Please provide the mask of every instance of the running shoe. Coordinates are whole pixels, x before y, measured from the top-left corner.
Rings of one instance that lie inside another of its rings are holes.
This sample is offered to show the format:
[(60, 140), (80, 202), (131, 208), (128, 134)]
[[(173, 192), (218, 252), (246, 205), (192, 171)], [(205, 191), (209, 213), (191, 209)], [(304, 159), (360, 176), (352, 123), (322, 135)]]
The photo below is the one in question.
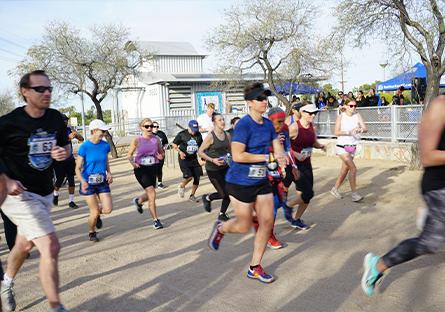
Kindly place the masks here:
[(189, 197), (189, 201), (195, 202), (196, 203), (200, 201), (193, 195), (190, 195)]
[(14, 284), (11, 280), (11, 284), (7, 285), (3, 282), (1, 282), (1, 293), (0, 293), (2, 305), (4, 311), (15, 311), (16, 307), (15, 293), (13, 289)]
[(339, 192), (337, 188), (336, 189), (334, 185), (330, 191), (330, 192), (334, 197), (338, 199), (342, 199), (343, 198), (341, 194)]
[(143, 213), (143, 205), (140, 204), (138, 200), (138, 198), (134, 198), (133, 201), (132, 201), (138, 212), (141, 214)]
[(218, 220), (224, 222), (228, 221), (231, 218), (226, 214), (228, 213), (222, 213), (220, 212), (218, 216)]
[(358, 202), (362, 200), (363, 199), (363, 195), (362, 197), (359, 193), (356, 192), (353, 192), (351, 195), (353, 203), (354, 202)]
[(291, 226), (295, 228), (297, 228), (301, 230), (308, 230), (310, 228), (307, 224), (306, 225), (302, 219), (295, 219), (297, 220), (293, 220)]
[(294, 220), (292, 214), (293, 209), (289, 207), (285, 204), (283, 206), (284, 216), (286, 220), (290, 223), (292, 223)]
[(204, 210), (208, 212), (211, 212), (211, 201), (207, 199), (207, 194), (203, 194), (205, 195), (202, 195), (202, 199)]
[(97, 232), (90, 232), (89, 235), (89, 240), (93, 242), (99, 242), (99, 240), (97, 236)]
[(275, 249), (280, 249), (284, 247), (282, 243), (277, 239), (274, 233), (273, 232), (267, 243), (267, 246), (272, 249), (277, 250)]
[(69, 202), (69, 207), (73, 209), (75, 209), (79, 208), (78, 205), (74, 202)]
[(179, 185), (178, 188), (178, 195), (180, 198), (184, 198), (185, 190), (186, 189), (180, 186), (182, 185)]
[(268, 274), (265, 272), (264, 271), (261, 265), (259, 265), (252, 269), (249, 268), (247, 275), (247, 277), (253, 279), (257, 279), (262, 282), (265, 283), (270, 283), (274, 281), (274, 277), (273, 276)]
[(160, 220), (158, 219), (157, 219), (153, 221), (153, 227), (156, 229), (162, 229), (163, 227), (163, 226)]
[(51, 310), (53, 312), (69, 312), (69, 310), (67, 310), (64, 306), (60, 304), (59, 306)]
[(377, 264), (379, 260), (379, 257), (369, 252), (365, 257), (363, 262), (364, 272), (361, 281), (361, 286), (364, 293), (368, 296), (372, 296), (377, 282), (383, 275), (383, 274), (377, 271)]
[(219, 248), (221, 241), (224, 236), (219, 230), (219, 228), (222, 224), (222, 222), (218, 220), (217, 219), (214, 226), (208, 241), (209, 248), (215, 251), (217, 251)]
[(103, 223), (100, 217), (100, 214), (97, 218), (96, 223), (96, 227), (97, 229), (101, 229), (103, 227)]
[(58, 200), (59, 196), (53, 195), (53, 204), (54, 206), (58, 206)]
[(157, 185), (157, 188), (160, 189), (165, 189), (169, 187), (167, 186), (166, 186), (161, 182), (160, 181)]

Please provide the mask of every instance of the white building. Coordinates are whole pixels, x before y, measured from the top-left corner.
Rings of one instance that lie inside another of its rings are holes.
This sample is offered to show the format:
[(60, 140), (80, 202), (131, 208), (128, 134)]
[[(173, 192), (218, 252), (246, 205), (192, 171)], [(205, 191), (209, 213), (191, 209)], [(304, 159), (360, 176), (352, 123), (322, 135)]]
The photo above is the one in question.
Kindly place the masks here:
[[(153, 58), (142, 65), (139, 70), (140, 76), (119, 88), (116, 102), (114, 106), (114, 122), (120, 122), (123, 118), (126, 122), (148, 117), (160, 120), (163, 124), (169, 117), (178, 116), (195, 116), (205, 112), (207, 103), (213, 102), (218, 112), (225, 113), (244, 112), (246, 108), (241, 85), (224, 91), (222, 87), (214, 86), (218, 82), (222, 82), (226, 79), (223, 75), (204, 73), (203, 68), (203, 61), (206, 56), (197, 52), (191, 44), (186, 42), (136, 42), (137, 46), (153, 54)], [(244, 77), (245, 80), (261, 80), (262, 76), (257, 74)]]

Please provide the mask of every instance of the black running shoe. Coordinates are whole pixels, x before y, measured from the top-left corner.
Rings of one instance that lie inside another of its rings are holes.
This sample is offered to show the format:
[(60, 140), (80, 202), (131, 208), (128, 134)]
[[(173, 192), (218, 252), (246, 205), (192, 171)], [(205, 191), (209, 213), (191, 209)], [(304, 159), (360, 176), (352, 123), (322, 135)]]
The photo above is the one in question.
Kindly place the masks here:
[(163, 226), (160, 220), (158, 219), (157, 219), (153, 221), (153, 227), (156, 229), (162, 229), (163, 227)]
[(70, 208), (75, 209), (79, 208), (76, 203), (72, 202), (70, 202), (69, 205)]
[(101, 229), (103, 227), (103, 223), (99, 215), (97, 218), (96, 224), (96, 228), (98, 229)]
[(89, 240), (93, 242), (99, 242), (99, 240), (97, 236), (97, 232), (90, 232), (89, 235)]
[(203, 194), (205, 195), (202, 195), (202, 199), (204, 210), (208, 212), (211, 212), (211, 201), (207, 199), (207, 194)]
[(133, 199), (133, 203), (139, 213), (142, 214), (143, 212), (143, 205), (140, 204), (137, 197)]
[(231, 218), (225, 213), (219, 213), (218, 220), (224, 222), (228, 221)]
[(53, 195), (53, 204), (54, 206), (58, 206), (58, 197), (60, 196), (56, 195), (58, 196)]

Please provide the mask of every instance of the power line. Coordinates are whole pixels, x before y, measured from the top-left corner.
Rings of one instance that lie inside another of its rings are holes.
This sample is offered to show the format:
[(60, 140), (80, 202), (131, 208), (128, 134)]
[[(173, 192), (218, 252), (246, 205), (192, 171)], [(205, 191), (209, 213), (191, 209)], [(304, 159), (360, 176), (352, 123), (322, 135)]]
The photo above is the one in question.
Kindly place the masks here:
[(10, 51), (0, 47), (0, 51), (2, 51), (8, 53), (12, 55), (17, 56), (21, 58), (25, 57), (22, 55), (20, 55), (16, 53)]
[(0, 36), (0, 40), (8, 43), (23, 49), (28, 49), (22, 45), (17, 43), (5, 38)]

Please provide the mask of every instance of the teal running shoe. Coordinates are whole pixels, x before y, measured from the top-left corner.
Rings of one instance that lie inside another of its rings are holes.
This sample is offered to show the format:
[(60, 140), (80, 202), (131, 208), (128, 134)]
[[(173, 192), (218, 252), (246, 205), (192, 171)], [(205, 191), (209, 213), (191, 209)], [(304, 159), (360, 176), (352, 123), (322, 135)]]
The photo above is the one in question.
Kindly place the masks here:
[(374, 294), (374, 290), (377, 282), (383, 275), (382, 273), (378, 272), (377, 268), (377, 264), (380, 258), (372, 253), (368, 253), (365, 257), (363, 263), (364, 271), (361, 282), (361, 286), (363, 291), (367, 296), (371, 296)]

